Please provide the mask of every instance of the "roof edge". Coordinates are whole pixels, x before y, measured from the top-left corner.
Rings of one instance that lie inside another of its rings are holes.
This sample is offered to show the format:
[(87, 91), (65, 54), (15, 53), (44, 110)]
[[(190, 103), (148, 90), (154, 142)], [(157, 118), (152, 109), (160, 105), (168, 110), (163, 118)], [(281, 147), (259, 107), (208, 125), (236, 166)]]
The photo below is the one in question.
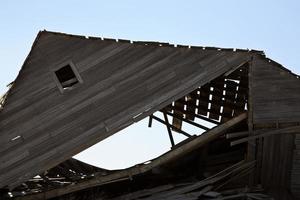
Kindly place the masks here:
[(130, 43), (134, 44), (158, 46), (162, 47), (166, 47), (185, 48), (195, 48), (205, 50), (211, 50), (224, 51), (243, 52), (250, 52), (262, 55), (265, 55), (264, 51), (260, 50), (251, 49), (229, 48), (214, 47), (208, 46), (199, 46), (178, 44), (174, 44), (166, 42), (152, 41), (137, 41), (125, 39), (117, 39), (100, 37), (71, 34), (61, 32), (57, 32), (53, 31), (43, 30), (44, 31), (40, 31), (40, 33), (47, 33), (59, 35), (64, 36), (73, 37), (90, 40), (98, 40), (111, 41), (123, 43)]

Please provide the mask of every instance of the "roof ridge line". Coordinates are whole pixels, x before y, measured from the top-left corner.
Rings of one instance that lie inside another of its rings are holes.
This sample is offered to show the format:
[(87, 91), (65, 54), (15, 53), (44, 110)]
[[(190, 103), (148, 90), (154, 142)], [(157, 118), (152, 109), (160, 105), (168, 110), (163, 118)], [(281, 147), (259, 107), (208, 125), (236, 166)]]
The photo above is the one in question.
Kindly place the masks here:
[(261, 50), (236, 48), (224, 48), (220, 47), (204, 46), (190, 45), (178, 44), (174, 44), (166, 42), (154, 41), (148, 40), (150, 41), (142, 41), (136, 40), (138, 41), (133, 40), (123, 39), (118, 39), (101, 37), (89, 36), (80, 35), (64, 33), (63, 32), (49, 31), (45, 29), (44, 30), (40, 32), (45, 33), (47, 33), (59, 35), (84, 39), (98, 40), (105, 41), (111, 41), (123, 43), (129, 43), (150, 46), (170, 47), (177, 48), (188, 48), (197, 49), (208, 50), (223, 51), (244, 52), (248, 52), (257, 54), (261, 55), (265, 55), (265, 52)]

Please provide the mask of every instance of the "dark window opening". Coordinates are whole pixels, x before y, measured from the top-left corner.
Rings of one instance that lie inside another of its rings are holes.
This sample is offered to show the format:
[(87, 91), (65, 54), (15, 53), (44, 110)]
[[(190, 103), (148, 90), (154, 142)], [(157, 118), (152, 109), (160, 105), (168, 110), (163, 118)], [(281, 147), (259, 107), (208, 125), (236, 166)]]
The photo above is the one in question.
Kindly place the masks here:
[(67, 65), (63, 67), (56, 71), (55, 72), (57, 78), (61, 85), (63, 89), (67, 89), (71, 88), (71, 87), (79, 82), (71, 66), (69, 65)]

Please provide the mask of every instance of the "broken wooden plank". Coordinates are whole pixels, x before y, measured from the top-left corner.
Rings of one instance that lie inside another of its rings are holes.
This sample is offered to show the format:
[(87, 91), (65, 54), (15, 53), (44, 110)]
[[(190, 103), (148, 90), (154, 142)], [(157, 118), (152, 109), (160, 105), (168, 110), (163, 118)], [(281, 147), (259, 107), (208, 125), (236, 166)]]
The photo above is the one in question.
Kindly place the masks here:
[[(280, 129), (264, 130), (258, 130), (254, 131), (254, 136), (251, 136), (244, 138), (231, 142), (231, 144), (232, 146), (243, 143), (255, 140), (259, 138), (267, 137), (270, 136), (280, 134), (295, 134), (299, 133), (300, 129), (300, 126), (296, 126), (292, 127), (284, 128)], [(245, 134), (249, 132), (245, 132), (244, 132)], [(242, 134), (243, 132), (239, 133)]]

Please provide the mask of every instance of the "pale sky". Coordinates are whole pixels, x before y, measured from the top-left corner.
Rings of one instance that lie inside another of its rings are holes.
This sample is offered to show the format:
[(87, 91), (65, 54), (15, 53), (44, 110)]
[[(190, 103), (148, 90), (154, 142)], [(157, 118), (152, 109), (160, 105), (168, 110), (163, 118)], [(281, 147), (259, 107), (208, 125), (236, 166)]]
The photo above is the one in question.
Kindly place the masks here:
[[(294, 72), (300, 74), (299, 48), (300, 44), (300, 1), (294, 0), (253, 0), (249, 1), (233, 0), (209, 0), (205, 1), (199, 0), (153, 0), (149, 1), (135, 0), (109, 0), (105, 1), (77, 0), (68, 1), (56, 0), (47, 1), (33, 0), (22, 1), (12, 0), (0, 0), (0, 95), (6, 91), (6, 85), (14, 80), (24, 61), (39, 30), (45, 30), (63, 32), (74, 34), (112, 38), (148, 41), (146, 40), (192, 45), (256, 49), (265, 51), (267, 56), (280, 63)], [(147, 128), (147, 121), (143, 121), (94, 146), (75, 157), (101, 167), (113, 169), (128, 167), (132, 165), (155, 157), (170, 149), (170, 144), (165, 128), (156, 122), (151, 129)], [(175, 137), (179, 141), (185, 137), (179, 137)], [(194, 130), (197, 134), (202, 130)]]

